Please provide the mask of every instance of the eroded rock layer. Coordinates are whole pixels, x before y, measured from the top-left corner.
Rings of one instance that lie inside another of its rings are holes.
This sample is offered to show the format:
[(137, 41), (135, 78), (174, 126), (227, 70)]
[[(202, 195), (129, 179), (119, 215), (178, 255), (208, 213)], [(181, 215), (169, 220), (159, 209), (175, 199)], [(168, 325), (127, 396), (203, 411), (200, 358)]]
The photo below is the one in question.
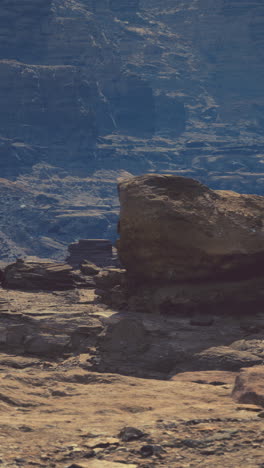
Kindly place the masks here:
[[(25, 209), (19, 210), (16, 202), (10, 202), (7, 210), (12, 212), (7, 226), (3, 205), (1, 211), (0, 242), (1, 258), (14, 257), (9, 247), (13, 246), (20, 255), (52, 256), (63, 260), (66, 245), (80, 238), (115, 238), (116, 198), (107, 173), (97, 174), (103, 169), (110, 172), (113, 182), (124, 170), (134, 175), (150, 172), (166, 172), (194, 177), (216, 189), (229, 189), (244, 193), (263, 194), (264, 105), (263, 96), (263, 29), (263, 5), (261, 1), (185, 0), (180, 2), (151, 0), (35, 0), (3, 0), (1, 7), (0, 30), (0, 160), (1, 176), (23, 184), (29, 190), (30, 200)], [(34, 202), (39, 195), (51, 197), (43, 215), (43, 206)], [(1, 205), (5, 204), (5, 198), (1, 195)], [(86, 205), (90, 208), (81, 210)]]
[(233, 192), (213, 191), (195, 180), (169, 175), (146, 175), (124, 181), (119, 184), (119, 190), (121, 207), (120, 218), (120, 239), (118, 245), (121, 263), (138, 282), (145, 280), (162, 282), (210, 279), (220, 278), (231, 279), (248, 278), (263, 275), (264, 242), (263, 225), (264, 197), (241, 195)]

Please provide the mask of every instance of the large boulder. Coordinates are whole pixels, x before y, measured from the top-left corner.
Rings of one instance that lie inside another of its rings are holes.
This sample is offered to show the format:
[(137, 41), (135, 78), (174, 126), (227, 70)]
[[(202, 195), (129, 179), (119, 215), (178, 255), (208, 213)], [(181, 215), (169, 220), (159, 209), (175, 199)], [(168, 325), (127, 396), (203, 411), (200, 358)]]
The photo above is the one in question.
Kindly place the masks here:
[(233, 398), (240, 403), (251, 404), (259, 405), (264, 407), (264, 366), (256, 366), (251, 368), (242, 370), (236, 379), (234, 388), (232, 394)]
[(232, 192), (211, 190), (195, 180), (171, 175), (154, 175), (140, 176), (121, 181), (119, 185), (119, 192), (121, 208), (120, 217), (120, 239), (118, 243), (119, 254), (122, 264), (131, 276), (139, 281), (146, 280), (171, 281), (198, 280), (206, 278), (243, 279), (263, 275), (264, 247), (263, 223), (264, 219), (264, 197), (251, 195), (242, 195)]
[(250, 367), (263, 364), (263, 359), (255, 354), (246, 351), (242, 351), (226, 346), (219, 346), (217, 347), (213, 347), (196, 354), (192, 357), (190, 365), (192, 369), (199, 370), (214, 370), (237, 371), (244, 367)]

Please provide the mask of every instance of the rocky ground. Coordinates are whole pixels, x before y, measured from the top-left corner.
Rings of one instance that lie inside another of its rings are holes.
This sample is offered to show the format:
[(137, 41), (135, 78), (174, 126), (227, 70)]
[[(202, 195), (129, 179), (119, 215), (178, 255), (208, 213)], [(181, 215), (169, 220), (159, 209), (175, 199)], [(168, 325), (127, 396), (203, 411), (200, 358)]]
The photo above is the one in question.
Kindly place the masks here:
[[(260, 399), (241, 403), (230, 395), (241, 367), (263, 369), (264, 349), (264, 316), (262, 312), (245, 316), (212, 314), (210, 322), (205, 317), (182, 314), (167, 317), (157, 314), (117, 311), (102, 305), (92, 289), (76, 289), (68, 291), (38, 292), (16, 291), (1, 289), (0, 335), (1, 351), (0, 357), (1, 457), (2, 466), (15, 467), (23, 466), (103, 468), (140, 467), (193, 467), (202, 466), (232, 467), (246, 466), (251, 468), (264, 466), (263, 447), (264, 436), (263, 423), (263, 391), (261, 376), (253, 389)], [(169, 342), (170, 352), (168, 356), (166, 346)]]
[[(1, 412), (0, 431), (1, 444), (0, 463), (6, 467), (126, 468), (250, 467), (264, 467), (263, 443), (264, 395), (263, 197), (211, 190), (195, 180), (172, 176), (150, 175), (127, 180), (119, 184), (121, 209), (119, 226), (118, 259), (109, 242), (87, 239), (71, 245), (69, 260), (77, 269), (68, 264), (34, 258), (20, 259), (0, 270), (0, 408)], [(98, 267), (89, 261), (90, 252), (100, 261)], [(119, 260), (126, 269), (116, 268)]]

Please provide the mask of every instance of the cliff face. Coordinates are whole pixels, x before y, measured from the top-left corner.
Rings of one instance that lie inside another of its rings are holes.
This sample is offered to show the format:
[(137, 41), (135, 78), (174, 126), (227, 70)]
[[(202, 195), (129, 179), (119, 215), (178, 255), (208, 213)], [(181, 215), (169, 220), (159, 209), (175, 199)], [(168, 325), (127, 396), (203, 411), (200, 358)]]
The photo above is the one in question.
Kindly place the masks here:
[(210, 277), (210, 281), (221, 278), (227, 281), (263, 276), (264, 239), (263, 232), (263, 221), (264, 197), (249, 195), (240, 195), (234, 192), (224, 191), (214, 191), (192, 179), (168, 175), (139, 176), (119, 183), (120, 205), (120, 237), (118, 245), (121, 262), (135, 282), (142, 283), (151, 281), (159, 284), (163, 282), (204, 281)]
[[(116, 201), (114, 191), (110, 190), (101, 199), (101, 187), (105, 185), (102, 175), (98, 178), (95, 172), (102, 169), (114, 171), (111, 176), (112, 181), (122, 171), (138, 174), (145, 172), (168, 172), (195, 177), (215, 189), (232, 189), (236, 191), (263, 194), (264, 115), (263, 80), (264, 7), (262, 1), (214, 0), (183, 0), (179, 2), (150, 0), (47, 0), (3, 0), (1, 8), (0, 31), (0, 155), (1, 176), (34, 186), (43, 186), (43, 170), (33, 169), (39, 165), (52, 173), (50, 186), (42, 187), (46, 195), (61, 196), (58, 210), (78, 211), (87, 198), (81, 196), (77, 185), (83, 186), (82, 177), (90, 195), (96, 190), (97, 204), (108, 207), (100, 211), (103, 221), (98, 236), (103, 238), (116, 215), (111, 207)], [(74, 177), (76, 184), (69, 201), (67, 194), (68, 177)], [(84, 215), (93, 235), (94, 217)], [(46, 235), (40, 222), (36, 221), (37, 235)], [(57, 242), (62, 242), (62, 234), (54, 233), (50, 237)], [(71, 231), (68, 241), (72, 241), (81, 234)], [(49, 214), (48, 222), (54, 224), (54, 214)]]

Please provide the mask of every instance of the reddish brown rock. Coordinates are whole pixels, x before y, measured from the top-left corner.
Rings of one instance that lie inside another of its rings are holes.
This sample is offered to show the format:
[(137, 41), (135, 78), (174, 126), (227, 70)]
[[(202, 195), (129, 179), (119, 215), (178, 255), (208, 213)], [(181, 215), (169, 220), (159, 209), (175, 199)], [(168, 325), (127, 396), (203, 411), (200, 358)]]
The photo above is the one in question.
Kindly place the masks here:
[(264, 243), (263, 227), (264, 197), (249, 195), (242, 195), (232, 192), (211, 190), (195, 180), (171, 175), (145, 175), (122, 181), (119, 186), (121, 208), (120, 219), (120, 239), (118, 245), (121, 262), (131, 275), (139, 281), (144, 280), (170, 281), (197, 280), (208, 278), (241, 279), (263, 275)]
[(33, 257), (33, 260), (26, 260), (18, 259), (17, 262), (9, 265), (5, 268), (3, 276), (3, 286), (10, 289), (29, 290), (64, 290), (73, 289), (76, 287), (88, 287), (93, 286), (93, 282), (91, 278), (82, 276), (79, 272), (74, 272), (72, 267), (65, 263), (61, 263), (43, 259), (38, 259)]
[(69, 264), (75, 268), (77, 267), (85, 261), (93, 262), (97, 266), (102, 267), (109, 266), (113, 264), (113, 259), (112, 244), (109, 240), (103, 239), (82, 239), (77, 242), (70, 244), (68, 248), (69, 255), (66, 260)]
[(258, 405), (264, 407), (264, 366), (256, 366), (248, 369), (243, 369), (236, 379), (234, 388), (232, 394), (233, 398), (240, 403), (253, 404)]

